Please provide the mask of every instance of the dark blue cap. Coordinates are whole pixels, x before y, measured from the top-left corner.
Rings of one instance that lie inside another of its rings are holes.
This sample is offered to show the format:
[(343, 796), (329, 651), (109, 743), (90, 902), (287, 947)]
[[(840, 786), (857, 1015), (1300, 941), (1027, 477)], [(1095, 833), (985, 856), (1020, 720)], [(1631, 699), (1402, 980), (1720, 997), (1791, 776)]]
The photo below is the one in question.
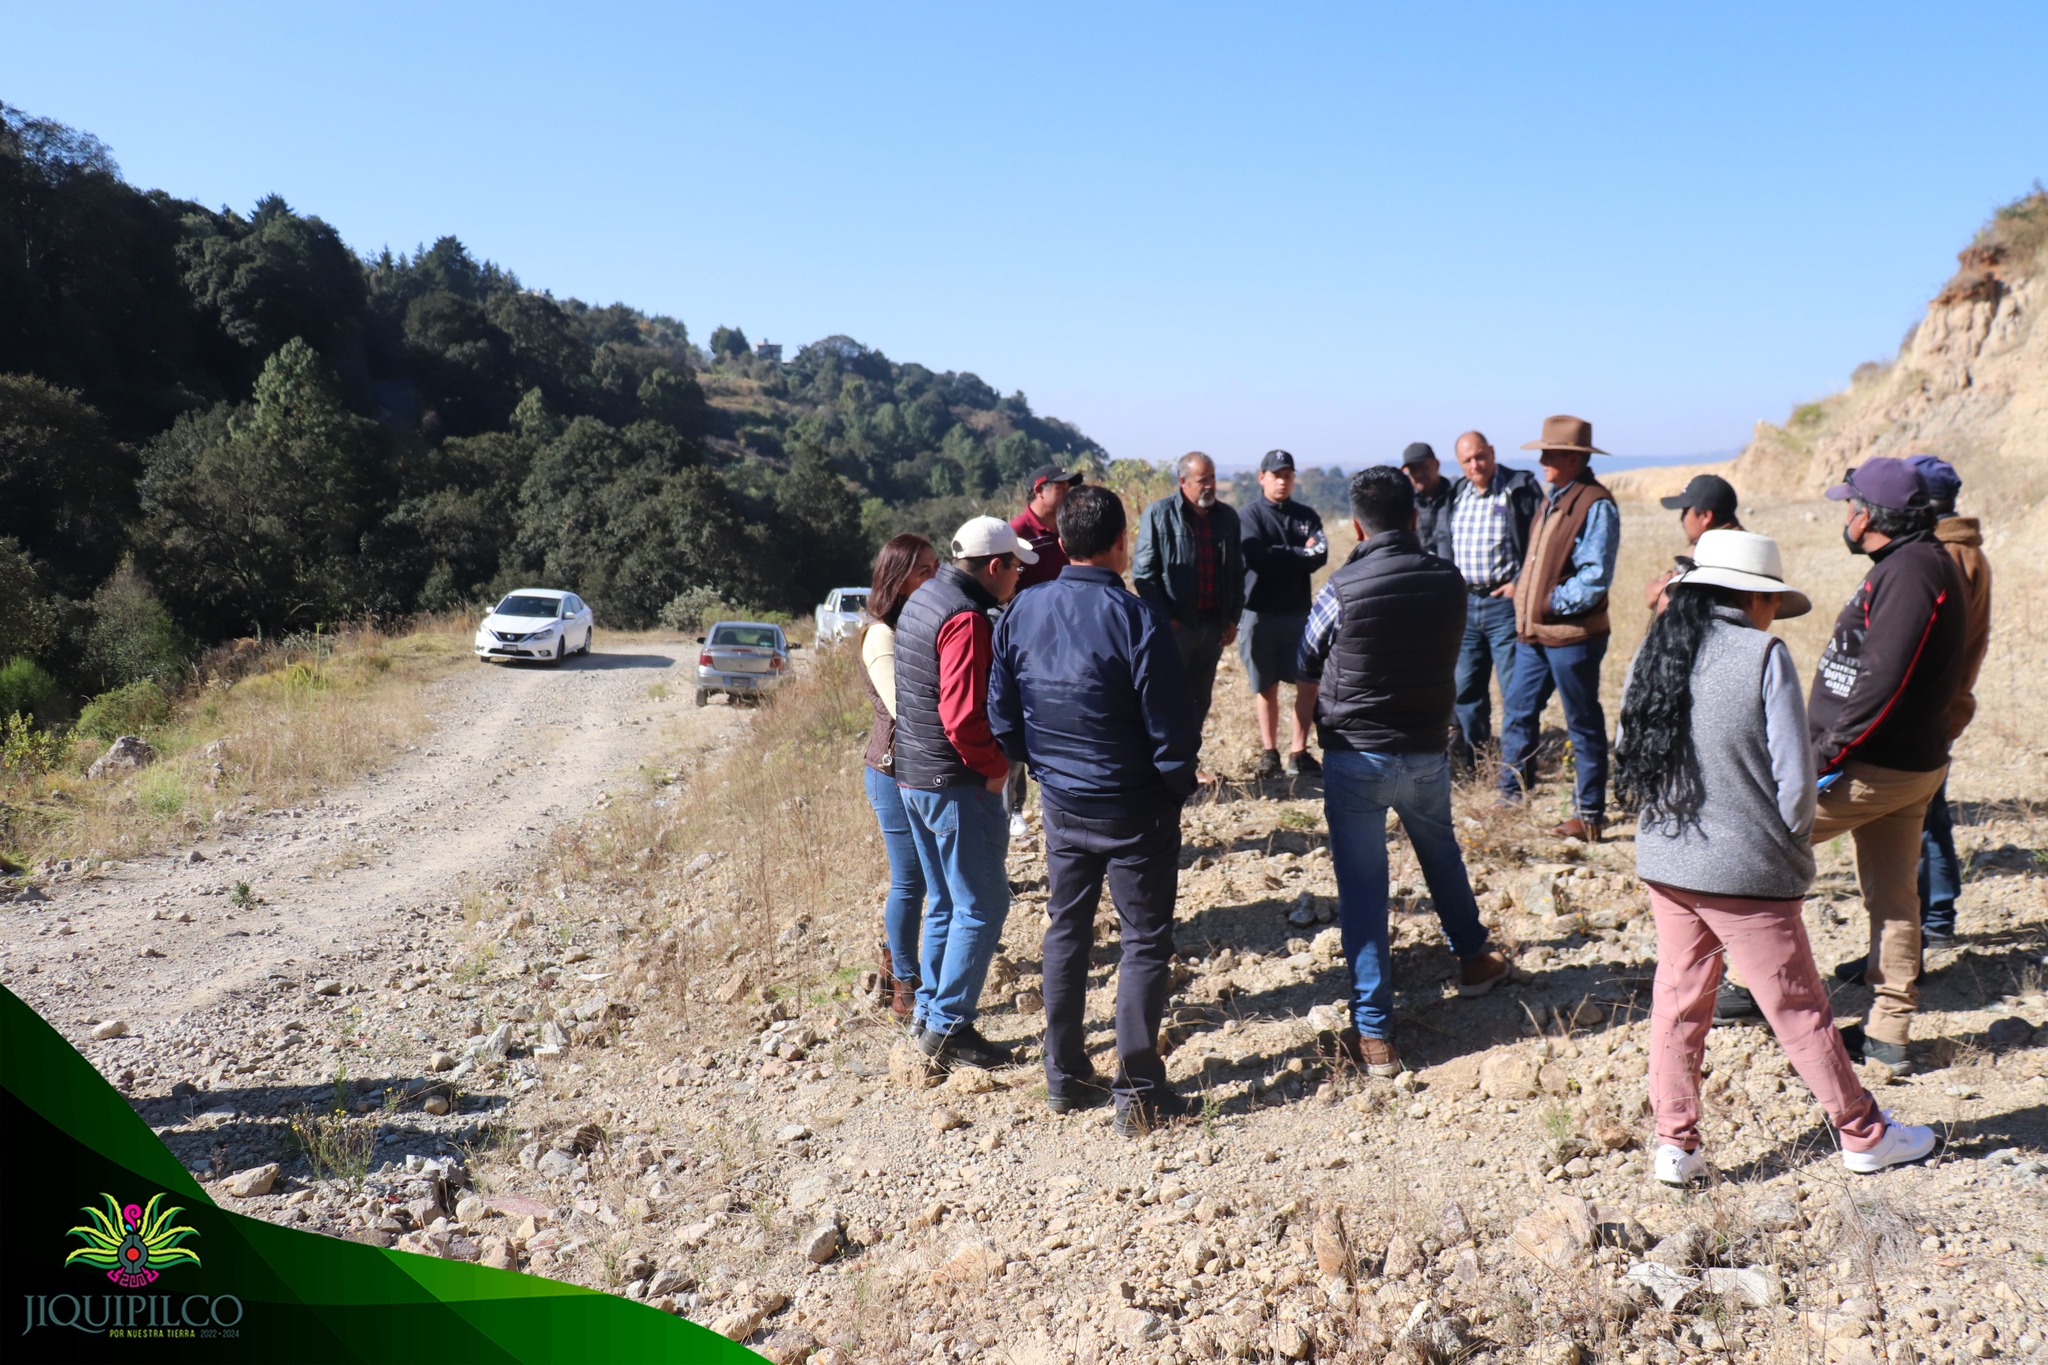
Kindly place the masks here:
[(1962, 485), (1960, 475), (1949, 462), (1930, 454), (1920, 454), (1909, 458), (1907, 462), (1919, 475), (1926, 493), (1936, 505), (1949, 508), (1954, 506)]

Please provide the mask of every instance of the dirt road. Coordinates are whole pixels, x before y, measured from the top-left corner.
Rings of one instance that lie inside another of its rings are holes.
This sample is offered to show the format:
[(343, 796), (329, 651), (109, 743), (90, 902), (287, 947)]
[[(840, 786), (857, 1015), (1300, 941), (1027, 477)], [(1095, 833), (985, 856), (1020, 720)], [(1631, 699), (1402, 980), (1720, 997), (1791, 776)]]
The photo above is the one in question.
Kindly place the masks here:
[(459, 914), (465, 888), (524, 876), (552, 829), (581, 817), (652, 755), (659, 722), (666, 754), (700, 740), (707, 749), (744, 722), (745, 713), (721, 705), (693, 709), (686, 679), (695, 646), (634, 643), (554, 667), (517, 665), (468, 668), (422, 694), (435, 728), (382, 770), (305, 808), (250, 814), (199, 832), (174, 851), (50, 885), (49, 900), (0, 921), (0, 968), (11, 988), (82, 1047), (97, 1023), (118, 1017), (138, 1040), (173, 1029), (189, 1033), (205, 1017), (255, 993), (332, 981), (347, 988), (383, 980), (393, 963)]

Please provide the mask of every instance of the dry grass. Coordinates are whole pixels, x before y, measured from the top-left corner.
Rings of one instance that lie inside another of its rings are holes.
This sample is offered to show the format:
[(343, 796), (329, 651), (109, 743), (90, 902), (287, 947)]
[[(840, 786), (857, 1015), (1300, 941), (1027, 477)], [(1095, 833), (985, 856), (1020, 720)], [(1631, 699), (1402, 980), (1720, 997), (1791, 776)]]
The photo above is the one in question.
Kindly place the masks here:
[(18, 859), (129, 857), (150, 851), (210, 821), (220, 811), (289, 805), (378, 767), (400, 746), (430, 728), (418, 702), (420, 686), (465, 657), (471, 622), (467, 616), (430, 619), (402, 636), (367, 627), (226, 654), (178, 698), (169, 724), (144, 736), (160, 757), (137, 774), (93, 782), (84, 772), (105, 747), (83, 739), (74, 741), (67, 761), (46, 774), (6, 773), (0, 780), (0, 842)]
[(743, 737), (689, 773), (649, 772), (643, 789), (616, 797), (602, 818), (561, 832), (549, 861), (562, 882), (600, 897), (604, 915), (620, 918), (640, 941), (635, 982), (700, 1026), (707, 1005), (743, 1003), (716, 997), (736, 973), (745, 977), (747, 1006), (790, 995), (815, 1001), (849, 995), (859, 968), (869, 962), (886, 865), (860, 779), (859, 743), (870, 717), (854, 649), (826, 649), (763, 708)]

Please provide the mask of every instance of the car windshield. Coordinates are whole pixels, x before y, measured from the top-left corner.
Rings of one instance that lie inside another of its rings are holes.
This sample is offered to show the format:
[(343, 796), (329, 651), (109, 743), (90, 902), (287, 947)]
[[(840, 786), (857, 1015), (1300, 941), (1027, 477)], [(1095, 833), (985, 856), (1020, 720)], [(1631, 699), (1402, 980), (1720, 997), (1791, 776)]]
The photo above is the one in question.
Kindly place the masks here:
[(547, 597), (514, 595), (503, 600), (496, 609), (496, 614), (511, 617), (534, 617), (551, 619), (557, 616), (560, 605), (560, 599)]
[(722, 625), (714, 630), (710, 643), (714, 645), (774, 648), (777, 644), (774, 627)]
[(868, 594), (864, 592), (856, 593), (842, 593), (840, 597), (840, 611), (848, 613), (858, 613), (865, 608)]

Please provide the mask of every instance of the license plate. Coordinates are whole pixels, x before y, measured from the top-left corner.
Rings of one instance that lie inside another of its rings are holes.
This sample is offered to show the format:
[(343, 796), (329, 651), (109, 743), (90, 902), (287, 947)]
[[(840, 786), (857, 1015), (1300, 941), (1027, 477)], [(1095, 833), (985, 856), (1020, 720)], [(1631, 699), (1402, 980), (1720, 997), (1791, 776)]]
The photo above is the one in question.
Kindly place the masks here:
[(728, 678), (727, 686), (734, 690), (752, 690), (755, 685), (753, 679), (743, 678)]

